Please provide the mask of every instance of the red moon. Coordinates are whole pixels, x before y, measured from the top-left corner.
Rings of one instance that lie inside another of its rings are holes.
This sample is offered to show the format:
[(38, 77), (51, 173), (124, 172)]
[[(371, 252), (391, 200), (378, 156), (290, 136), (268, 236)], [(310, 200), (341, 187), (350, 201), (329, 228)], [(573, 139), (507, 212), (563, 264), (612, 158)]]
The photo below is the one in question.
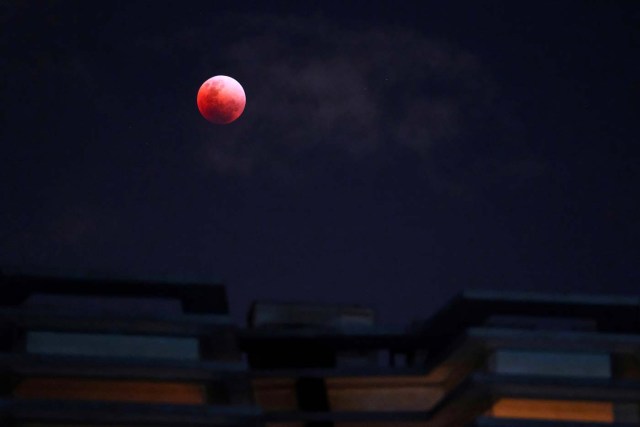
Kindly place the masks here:
[(244, 110), (246, 102), (245, 92), (239, 82), (229, 76), (218, 75), (211, 78), (204, 82), (200, 88), (197, 95), (197, 105), (200, 112), (205, 119), (215, 124), (227, 124), (233, 122), (241, 115)]

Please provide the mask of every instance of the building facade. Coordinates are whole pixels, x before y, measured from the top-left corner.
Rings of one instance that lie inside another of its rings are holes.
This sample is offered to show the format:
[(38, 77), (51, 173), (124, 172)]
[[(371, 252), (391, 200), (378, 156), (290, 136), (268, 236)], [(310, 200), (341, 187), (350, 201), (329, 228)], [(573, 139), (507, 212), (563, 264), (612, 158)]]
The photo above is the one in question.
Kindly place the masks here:
[(219, 285), (188, 283), (154, 283), (5, 276), (1, 278), (0, 330), (2, 334), (0, 419), (3, 426), (258, 426), (281, 427), (308, 426), (379, 427), (402, 426), (546, 426), (583, 427), (640, 425), (640, 297), (518, 294), (466, 292), (453, 299), (432, 317), (400, 329), (379, 326), (371, 309), (355, 306), (258, 302), (251, 307), (247, 327), (237, 327), (229, 318), (225, 289)]

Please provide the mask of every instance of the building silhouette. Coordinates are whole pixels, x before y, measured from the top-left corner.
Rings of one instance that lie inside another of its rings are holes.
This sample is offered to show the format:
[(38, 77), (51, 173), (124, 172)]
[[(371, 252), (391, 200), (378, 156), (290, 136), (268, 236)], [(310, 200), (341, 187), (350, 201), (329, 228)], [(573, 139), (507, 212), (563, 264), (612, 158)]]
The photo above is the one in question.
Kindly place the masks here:
[(520, 294), (466, 292), (453, 299), (431, 318), (398, 329), (376, 325), (374, 311), (364, 307), (293, 303), (257, 302), (251, 307), (246, 327), (238, 327), (229, 319), (226, 292), (221, 284), (163, 283), (14, 276), (0, 276), (0, 369), (1, 375), (0, 426), (258, 426), (281, 427), (308, 426), (379, 427), (402, 426), (558, 426), (563, 427), (627, 426), (640, 425), (640, 297)]

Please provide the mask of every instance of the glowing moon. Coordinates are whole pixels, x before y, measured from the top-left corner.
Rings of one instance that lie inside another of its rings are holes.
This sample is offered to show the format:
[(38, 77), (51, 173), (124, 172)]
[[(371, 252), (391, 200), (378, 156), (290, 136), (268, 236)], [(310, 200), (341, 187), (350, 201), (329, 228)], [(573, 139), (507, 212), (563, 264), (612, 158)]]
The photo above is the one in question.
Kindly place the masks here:
[(245, 92), (239, 82), (229, 76), (218, 75), (211, 78), (204, 82), (200, 88), (197, 95), (197, 102), (198, 108), (203, 117), (209, 121), (216, 124), (227, 124), (233, 122), (241, 115), (244, 110), (246, 102)]

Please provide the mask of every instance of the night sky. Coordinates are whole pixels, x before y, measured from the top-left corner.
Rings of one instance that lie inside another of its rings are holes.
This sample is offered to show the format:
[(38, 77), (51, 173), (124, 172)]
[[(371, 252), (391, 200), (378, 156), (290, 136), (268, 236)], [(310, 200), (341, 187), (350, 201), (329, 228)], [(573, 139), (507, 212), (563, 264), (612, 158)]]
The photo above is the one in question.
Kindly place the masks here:
[[(1, 5), (0, 268), (7, 272), (96, 277), (212, 281), (226, 284), (234, 317), (242, 319), (252, 299), (363, 304), (375, 308), (382, 323), (400, 324), (429, 315), (462, 289), (627, 294), (640, 291), (640, 212), (638, 198), (640, 147), (640, 1), (562, 1), (314, 2), (6, 1)], [(232, 76), (245, 87), (247, 107), (238, 121), (222, 126), (206, 122), (196, 108), (196, 93), (205, 79), (220, 74)]]

